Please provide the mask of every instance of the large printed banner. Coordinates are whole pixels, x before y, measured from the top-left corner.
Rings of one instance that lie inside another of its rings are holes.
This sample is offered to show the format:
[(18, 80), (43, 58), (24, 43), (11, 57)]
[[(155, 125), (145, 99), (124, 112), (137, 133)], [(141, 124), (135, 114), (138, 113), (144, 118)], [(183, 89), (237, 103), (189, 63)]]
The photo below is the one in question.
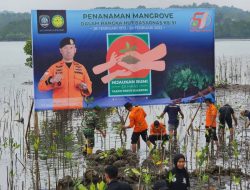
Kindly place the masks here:
[(214, 9), (94, 9), (73, 11), (59, 10), (40, 10), (32, 11), (32, 30), (33, 50), (35, 110), (47, 110), (80, 109), (86, 107), (92, 107), (96, 105), (103, 107), (120, 106), (128, 102), (141, 105), (168, 104), (174, 100), (181, 103), (195, 102), (202, 92), (208, 92), (214, 82)]

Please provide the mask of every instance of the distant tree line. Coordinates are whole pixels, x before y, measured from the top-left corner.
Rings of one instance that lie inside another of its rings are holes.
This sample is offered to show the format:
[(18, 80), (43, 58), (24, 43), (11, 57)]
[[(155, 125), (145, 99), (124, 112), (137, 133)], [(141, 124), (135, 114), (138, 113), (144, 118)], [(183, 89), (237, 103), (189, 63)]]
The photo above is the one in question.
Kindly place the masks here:
[[(215, 18), (215, 37), (224, 39), (229, 38), (234, 38), (243, 39), (250, 38), (250, 11), (244, 11), (240, 9), (234, 7), (230, 7), (224, 6), (221, 7), (207, 3), (205, 3), (198, 5), (194, 3), (194, 4), (186, 6), (182, 6), (174, 5), (169, 8), (215, 8), (216, 17)], [(22, 41), (30, 39), (31, 33), (31, 26), (30, 19), (31, 17), (29, 13), (17, 13), (4, 11), (0, 13), (0, 41)], [(114, 8), (118, 9), (120, 7), (96, 7), (98, 8), (107, 9)], [(137, 9), (143, 9), (148, 7), (142, 6), (138, 6)]]
[(0, 12), (0, 41), (23, 41), (29, 39), (31, 35), (31, 24), (30, 17), (31, 17), (29, 13), (18, 13), (3, 11), (5, 12)]

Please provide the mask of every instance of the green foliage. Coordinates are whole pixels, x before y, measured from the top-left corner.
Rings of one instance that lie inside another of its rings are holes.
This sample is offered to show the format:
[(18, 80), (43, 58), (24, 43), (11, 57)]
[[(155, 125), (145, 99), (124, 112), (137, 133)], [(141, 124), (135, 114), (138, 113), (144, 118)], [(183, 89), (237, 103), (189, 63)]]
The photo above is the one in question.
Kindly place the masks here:
[(89, 190), (96, 190), (96, 187), (92, 182), (89, 188)]
[(36, 138), (35, 139), (34, 146), (34, 150), (37, 151), (38, 151), (40, 143), (40, 138), (38, 137)]
[(143, 168), (141, 170), (142, 181), (148, 186), (152, 183), (152, 176), (149, 171), (149, 169)]
[(13, 170), (10, 170), (9, 174), (11, 177), (15, 176), (15, 174)]
[(105, 151), (100, 153), (101, 154), (100, 159), (104, 159), (108, 157), (109, 156), (109, 152), (108, 151)]
[(207, 183), (209, 179), (209, 176), (205, 174), (203, 175), (202, 176), (202, 181), (203, 183)]
[(124, 148), (123, 147), (119, 147), (118, 149), (117, 147), (116, 153), (119, 158), (123, 156)]
[(113, 122), (112, 128), (114, 129), (117, 134), (119, 134), (122, 129), (122, 127), (124, 124), (123, 125), (121, 121), (117, 122)]
[(164, 118), (164, 116), (157, 116), (155, 117), (159, 120)]
[(235, 158), (238, 158), (239, 154), (238, 145), (238, 143), (235, 138), (232, 142), (233, 154)]
[(31, 34), (30, 25), (31, 27), (30, 14), (28, 13), (16, 13), (4, 11), (5, 12), (0, 12), (0, 40), (7, 41), (23, 41), (28, 39), (29, 37), (30, 39)]
[(85, 185), (79, 184), (76, 188), (76, 190), (88, 190), (87, 187), (83, 186)]
[(164, 159), (166, 160), (163, 160), (162, 164), (163, 162), (163, 165), (167, 166), (169, 162), (168, 158)]
[(105, 190), (107, 186), (106, 185), (102, 180), (100, 183), (97, 183), (97, 189), (100, 190)]
[(198, 163), (199, 167), (202, 167), (207, 159), (208, 149), (209, 151), (208, 146), (206, 146), (200, 150), (196, 152), (196, 156)]
[(107, 187), (106, 183), (104, 181), (100, 181), (102, 182), (96, 184), (96, 185), (93, 183), (90, 184), (89, 188), (85, 186), (82, 184), (81, 185), (81, 180), (76, 180), (75, 184), (74, 185), (74, 190), (105, 190)]
[(167, 90), (169, 92), (173, 90), (174, 89), (178, 89), (184, 92), (183, 96), (185, 97), (185, 95), (186, 91), (190, 88), (195, 87), (201, 90), (202, 89), (206, 87), (211, 83), (213, 82), (213, 81), (212, 77), (207, 76), (207, 74), (203, 73), (197, 69), (198, 70), (192, 69), (188, 66), (176, 66), (168, 75), (168, 84), (170, 85)]
[(170, 171), (167, 178), (167, 181), (170, 183), (174, 182), (176, 178), (175, 179), (175, 175), (173, 175), (171, 171)]
[(126, 168), (124, 171), (126, 176), (133, 177), (134, 173), (132, 172), (132, 168)]
[(152, 176), (149, 171), (148, 169), (144, 168), (140, 169), (142, 170), (140, 172), (139, 169), (135, 168), (129, 168), (125, 169), (125, 174), (130, 177), (139, 177), (137, 178), (141, 177), (143, 182), (147, 185), (150, 185), (152, 182)]
[(147, 185), (150, 185), (152, 181), (152, 177), (150, 173), (146, 173), (144, 174), (143, 174), (142, 178), (144, 183)]
[(135, 176), (140, 176), (141, 174), (139, 170), (135, 168), (132, 168), (131, 170), (133, 174), (137, 175)]
[(27, 40), (25, 43), (25, 45), (23, 49), (25, 53), (28, 57), (26, 59), (25, 65), (31, 68), (33, 67), (32, 62), (32, 42), (31, 40)]
[(160, 151), (157, 149), (153, 151), (151, 156), (152, 160), (155, 165), (158, 165), (162, 164), (162, 159), (161, 158)]
[(15, 143), (13, 138), (7, 138), (5, 137), (4, 139), (4, 143), (1, 145), (5, 148), (9, 148), (8, 147), (13, 150), (14, 150), (18, 149), (21, 145), (16, 142)]
[(70, 133), (71, 134), (66, 135), (64, 138), (65, 143), (67, 144), (73, 141), (74, 137), (74, 135)]
[(236, 186), (240, 185), (241, 178), (236, 176), (233, 176), (233, 182)]
[(50, 152), (56, 152), (57, 150), (57, 144), (53, 144), (48, 148), (52, 151)]
[(187, 145), (185, 144), (183, 144), (182, 148), (182, 152), (186, 152), (187, 150)]
[(82, 184), (81, 183), (82, 180), (78, 179), (77, 179), (75, 180), (74, 181), (74, 190), (88, 190), (87, 187)]
[(64, 154), (66, 159), (71, 160), (73, 156), (73, 153), (68, 151), (67, 150)]

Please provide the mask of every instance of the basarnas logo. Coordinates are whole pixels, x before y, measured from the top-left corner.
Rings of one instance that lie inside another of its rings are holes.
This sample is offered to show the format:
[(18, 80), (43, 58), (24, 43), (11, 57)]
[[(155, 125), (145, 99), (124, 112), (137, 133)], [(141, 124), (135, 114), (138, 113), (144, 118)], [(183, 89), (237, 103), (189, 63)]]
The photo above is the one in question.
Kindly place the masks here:
[(38, 33), (42, 34), (42, 33), (46, 34), (47, 33), (66, 33), (67, 31), (66, 12), (65, 10), (39, 10), (37, 11), (38, 27)]
[(52, 25), (56, 28), (61, 28), (64, 24), (64, 18), (60, 15), (56, 15), (52, 17)]
[(50, 22), (50, 17), (47, 15), (40, 15), (39, 18), (39, 23), (41, 27), (46, 28), (49, 26)]
[(190, 27), (190, 31), (195, 32), (211, 32), (212, 30), (212, 19), (208, 12), (195, 12), (192, 18), (191, 17)]

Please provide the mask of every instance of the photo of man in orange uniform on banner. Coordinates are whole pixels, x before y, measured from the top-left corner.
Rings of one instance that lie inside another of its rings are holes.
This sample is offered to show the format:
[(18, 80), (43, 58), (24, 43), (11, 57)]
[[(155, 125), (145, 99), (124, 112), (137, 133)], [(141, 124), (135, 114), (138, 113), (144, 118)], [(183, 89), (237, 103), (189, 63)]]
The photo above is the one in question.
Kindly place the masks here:
[(62, 56), (62, 60), (61, 60), (49, 67), (49, 68), (43, 75), (39, 82), (38, 87), (39, 91), (46, 91), (53, 90), (53, 110), (75, 109), (79, 109), (83, 107), (83, 101), (84, 97), (91, 95), (92, 91), (92, 83), (87, 72), (87, 71), (83, 65), (75, 61), (74, 57), (76, 53), (75, 38), (66, 37), (61, 40), (59, 45), (59, 49)]

